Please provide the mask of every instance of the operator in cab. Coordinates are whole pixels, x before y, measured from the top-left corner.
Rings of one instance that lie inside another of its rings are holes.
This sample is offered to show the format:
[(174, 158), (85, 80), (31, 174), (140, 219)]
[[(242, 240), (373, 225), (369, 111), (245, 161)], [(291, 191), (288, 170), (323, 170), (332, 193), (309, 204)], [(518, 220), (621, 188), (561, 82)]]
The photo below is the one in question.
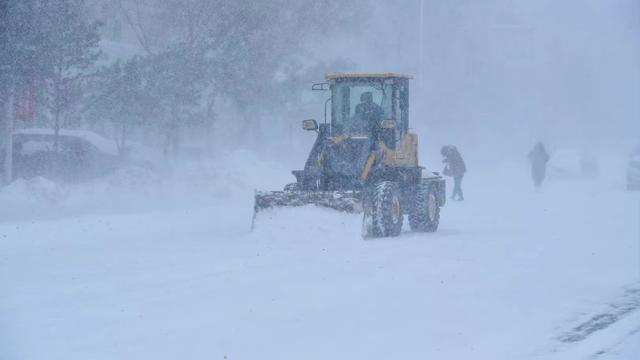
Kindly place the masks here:
[(360, 104), (357, 105), (355, 109), (355, 113), (349, 128), (349, 133), (371, 134), (375, 139), (379, 132), (380, 123), (383, 117), (383, 111), (381, 107), (373, 101), (373, 96), (372, 92), (363, 92), (360, 97)]

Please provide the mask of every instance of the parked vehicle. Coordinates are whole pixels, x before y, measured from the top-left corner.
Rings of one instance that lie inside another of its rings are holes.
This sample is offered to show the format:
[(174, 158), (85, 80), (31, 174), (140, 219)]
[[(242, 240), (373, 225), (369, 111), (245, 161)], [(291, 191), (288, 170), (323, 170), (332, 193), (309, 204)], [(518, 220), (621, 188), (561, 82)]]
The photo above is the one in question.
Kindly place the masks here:
[(86, 180), (108, 174), (120, 166), (120, 161), (116, 143), (90, 131), (72, 130), (61, 130), (59, 134), (57, 152), (54, 143), (54, 133), (52, 129), (31, 128), (15, 130), (13, 138), (13, 178), (32, 178), (36, 176), (41, 176), (65, 182)]
[(599, 166), (597, 158), (593, 153), (587, 151), (583, 151), (572, 149), (557, 149), (551, 154), (550, 161), (548, 165), (548, 177), (554, 179), (591, 179), (597, 177), (599, 173)]
[(630, 155), (628, 160), (627, 167), (627, 186), (628, 190), (640, 190), (640, 146), (637, 146), (634, 150)]

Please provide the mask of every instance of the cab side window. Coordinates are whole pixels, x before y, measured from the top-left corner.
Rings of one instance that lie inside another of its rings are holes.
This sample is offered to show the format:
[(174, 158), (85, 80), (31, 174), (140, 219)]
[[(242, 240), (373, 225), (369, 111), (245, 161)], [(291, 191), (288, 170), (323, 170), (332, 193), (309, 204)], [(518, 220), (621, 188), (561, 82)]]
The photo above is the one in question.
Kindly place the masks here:
[(400, 82), (399, 91), (399, 101), (400, 115), (399, 117), (400, 127), (405, 133), (408, 132), (408, 123), (409, 107), (408, 84), (408, 80), (403, 80), (405, 81)]

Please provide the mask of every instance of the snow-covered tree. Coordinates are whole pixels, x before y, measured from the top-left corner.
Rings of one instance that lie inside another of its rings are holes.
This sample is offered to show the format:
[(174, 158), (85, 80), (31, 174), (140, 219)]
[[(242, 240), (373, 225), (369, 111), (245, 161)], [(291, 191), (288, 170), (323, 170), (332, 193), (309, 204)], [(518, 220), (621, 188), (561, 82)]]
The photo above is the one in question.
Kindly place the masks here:
[(118, 61), (111, 66), (105, 67), (96, 73), (88, 84), (88, 89), (90, 94), (86, 114), (88, 120), (93, 123), (110, 123), (113, 136), (121, 154), (125, 153), (131, 130), (137, 126), (141, 126), (154, 115), (153, 109), (157, 109), (157, 103), (145, 87), (147, 70), (145, 62), (139, 56), (125, 61)]
[[(99, 56), (98, 45), (99, 37), (97, 32), (98, 24), (88, 22), (85, 11), (84, 0), (5, 0), (0, 3), (0, 15), (2, 19), (0, 25), (0, 103), (7, 104), (10, 94), (25, 83), (47, 84), (50, 96), (49, 106), (54, 118), (54, 126), (57, 135), (60, 127), (60, 118), (63, 113), (79, 95), (79, 81), (83, 73)], [(5, 105), (4, 116), (9, 115)]]
[(98, 31), (99, 24), (95, 22), (89, 23), (87, 19), (84, 0), (60, 0), (56, 1), (42, 1), (44, 13), (48, 15), (41, 21), (40, 25), (48, 35), (41, 50), (47, 54), (47, 66), (49, 70), (47, 78), (51, 96), (50, 106), (54, 120), (55, 139), (54, 146), (57, 150), (57, 138), (61, 125), (61, 115), (79, 98), (81, 81), (85, 71), (97, 60), (100, 53), (98, 47), (99, 38)]
[[(223, 98), (233, 103), (240, 117), (237, 125), (241, 137), (247, 140), (260, 135), (258, 118), (278, 112), (284, 103), (297, 100), (287, 79), (299, 76), (289, 71), (301, 64), (314, 65), (321, 61), (308, 50), (310, 46), (347, 27), (354, 27), (366, 20), (367, 9), (360, 0), (345, 2), (327, 0), (311, 1), (284, 0), (262, 1), (239, 0), (235, 1), (213, 0), (167, 0), (151, 2), (147, 0), (120, 0), (124, 15), (141, 45), (151, 57), (171, 49), (174, 55), (189, 55), (191, 59), (185, 58), (185, 64), (193, 61), (193, 56), (203, 56), (203, 67), (198, 67), (201, 77), (205, 82), (204, 91), (207, 108), (211, 110), (216, 98)], [(213, 118), (210, 110), (205, 122)]]

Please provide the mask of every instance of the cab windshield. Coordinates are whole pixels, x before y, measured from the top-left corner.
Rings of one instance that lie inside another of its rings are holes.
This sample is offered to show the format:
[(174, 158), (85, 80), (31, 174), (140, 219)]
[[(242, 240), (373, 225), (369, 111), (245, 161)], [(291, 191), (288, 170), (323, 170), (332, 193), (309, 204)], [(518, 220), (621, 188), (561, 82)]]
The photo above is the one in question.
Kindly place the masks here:
[(383, 79), (379, 81), (364, 81), (338, 82), (333, 85), (332, 118), (332, 132), (333, 136), (343, 135), (356, 136), (368, 136), (372, 133), (373, 128), (379, 126), (382, 120), (392, 118), (392, 111), (393, 107), (392, 100), (393, 84), (385, 84)]

